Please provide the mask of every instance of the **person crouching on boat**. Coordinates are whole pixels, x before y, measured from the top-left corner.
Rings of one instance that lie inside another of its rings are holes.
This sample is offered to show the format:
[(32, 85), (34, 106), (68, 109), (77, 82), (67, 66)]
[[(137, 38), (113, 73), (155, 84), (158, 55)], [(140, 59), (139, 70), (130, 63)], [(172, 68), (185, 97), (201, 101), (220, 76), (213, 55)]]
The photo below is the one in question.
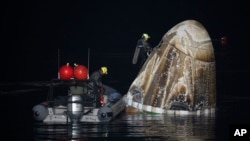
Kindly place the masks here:
[[(102, 103), (100, 103), (102, 107), (104, 104), (104, 99), (103, 95), (104, 93), (104, 89), (102, 81), (102, 77), (103, 75), (107, 75), (108, 74), (108, 70), (107, 67), (104, 66), (102, 67), (98, 70), (94, 71), (90, 76), (89, 81), (90, 81), (90, 85), (92, 85), (94, 89), (98, 89), (98, 92), (100, 96), (100, 102)], [(98, 102), (98, 97), (97, 100)]]

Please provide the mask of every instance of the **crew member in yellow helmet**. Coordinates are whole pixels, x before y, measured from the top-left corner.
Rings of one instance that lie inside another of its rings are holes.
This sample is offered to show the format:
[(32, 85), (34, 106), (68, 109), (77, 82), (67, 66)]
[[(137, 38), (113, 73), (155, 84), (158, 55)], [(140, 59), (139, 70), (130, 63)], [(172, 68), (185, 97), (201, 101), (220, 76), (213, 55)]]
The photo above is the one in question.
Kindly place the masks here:
[(134, 54), (132, 62), (133, 64), (137, 64), (138, 60), (139, 62), (140, 67), (138, 68), (141, 68), (149, 55), (151, 53), (152, 49), (151, 45), (148, 43), (148, 39), (151, 37), (146, 33), (143, 33), (141, 37), (137, 42), (136, 48)]
[(96, 107), (98, 107), (103, 106), (105, 102), (104, 101), (104, 96), (103, 96), (105, 89), (104, 91), (104, 86), (102, 82), (102, 77), (103, 75), (107, 75), (108, 74), (108, 70), (106, 66), (102, 66), (101, 68), (97, 70), (92, 73), (89, 79), (89, 84), (93, 89), (95, 91), (99, 94), (96, 95), (96, 105), (95, 103)]
[(102, 87), (103, 85), (102, 81), (102, 77), (103, 75), (107, 75), (108, 74), (108, 70), (106, 66), (102, 66), (99, 70), (94, 71), (91, 75), (89, 79), (90, 79), (90, 81), (94, 82), (96, 86), (97, 85), (98, 87)]

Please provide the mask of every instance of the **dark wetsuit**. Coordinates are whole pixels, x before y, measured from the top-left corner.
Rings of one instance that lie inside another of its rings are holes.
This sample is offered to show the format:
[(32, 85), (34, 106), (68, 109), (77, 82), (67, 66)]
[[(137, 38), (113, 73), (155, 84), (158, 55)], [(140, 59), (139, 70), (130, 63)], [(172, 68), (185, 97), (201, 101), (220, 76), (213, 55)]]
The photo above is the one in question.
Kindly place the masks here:
[(151, 51), (151, 46), (148, 42), (143, 39), (139, 39), (137, 43), (137, 46), (136, 47), (140, 48), (140, 54), (139, 52), (140, 62), (140, 69), (146, 60), (148, 56), (147, 53)]
[(101, 102), (100, 97), (101, 99), (100, 94), (101, 96), (104, 92), (103, 84), (102, 83), (101, 78), (102, 80), (102, 75), (100, 71), (99, 70), (94, 72), (93, 72), (90, 77), (89, 79), (89, 83), (91, 87), (93, 87), (94, 92), (96, 95), (95, 94), (96, 99), (96, 103), (94, 103), (94, 107), (100, 107), (101, 105), (100, 100)]
[(102, 75), (100, 71), (99, 70), (94, 72), (93, 72), (90, 77), (90, 79), (89, 77), (90, 82), (94, 82), (97, 86), (102, 87), (103, 84), (102, 83), (101, 78), (102, 80)]

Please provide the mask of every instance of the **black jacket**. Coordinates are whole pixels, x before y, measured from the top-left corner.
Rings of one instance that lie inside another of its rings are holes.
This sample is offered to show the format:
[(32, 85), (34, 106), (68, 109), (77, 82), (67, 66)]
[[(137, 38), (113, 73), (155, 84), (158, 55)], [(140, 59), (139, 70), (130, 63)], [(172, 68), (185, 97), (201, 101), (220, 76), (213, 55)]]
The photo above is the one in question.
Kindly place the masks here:
[(92, 82), (94, 82), (97, 86), (101, 87), (103, 85), (101, 79), (102, 79), (102, 75), (100, 71), (99, 70), (94, 72), (91, 74), (89, 81), (90, 80)]

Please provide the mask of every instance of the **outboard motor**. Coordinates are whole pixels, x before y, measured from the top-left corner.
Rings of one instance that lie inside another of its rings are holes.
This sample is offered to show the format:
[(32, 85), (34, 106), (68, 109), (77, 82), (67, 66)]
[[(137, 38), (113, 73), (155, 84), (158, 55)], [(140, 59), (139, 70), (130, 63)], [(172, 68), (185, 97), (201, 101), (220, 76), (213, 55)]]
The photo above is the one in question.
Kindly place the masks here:
[(46, 106), (42, 104), (37, 104), (39, 105), (35, 105), (32, 110), (33, 112), (33, 116), (36, 121), (42, 121), (46, 118), (48, 114), (48, 110)]
[(67, 102), (67, 112), (69, 116), (72, 123), (78, 123), (80, 120), (82, 116), (84, 111), (83, 108), (83, 102), (81, 97), (82, 96), (77, 94), (75, 95), (70, 95)]

